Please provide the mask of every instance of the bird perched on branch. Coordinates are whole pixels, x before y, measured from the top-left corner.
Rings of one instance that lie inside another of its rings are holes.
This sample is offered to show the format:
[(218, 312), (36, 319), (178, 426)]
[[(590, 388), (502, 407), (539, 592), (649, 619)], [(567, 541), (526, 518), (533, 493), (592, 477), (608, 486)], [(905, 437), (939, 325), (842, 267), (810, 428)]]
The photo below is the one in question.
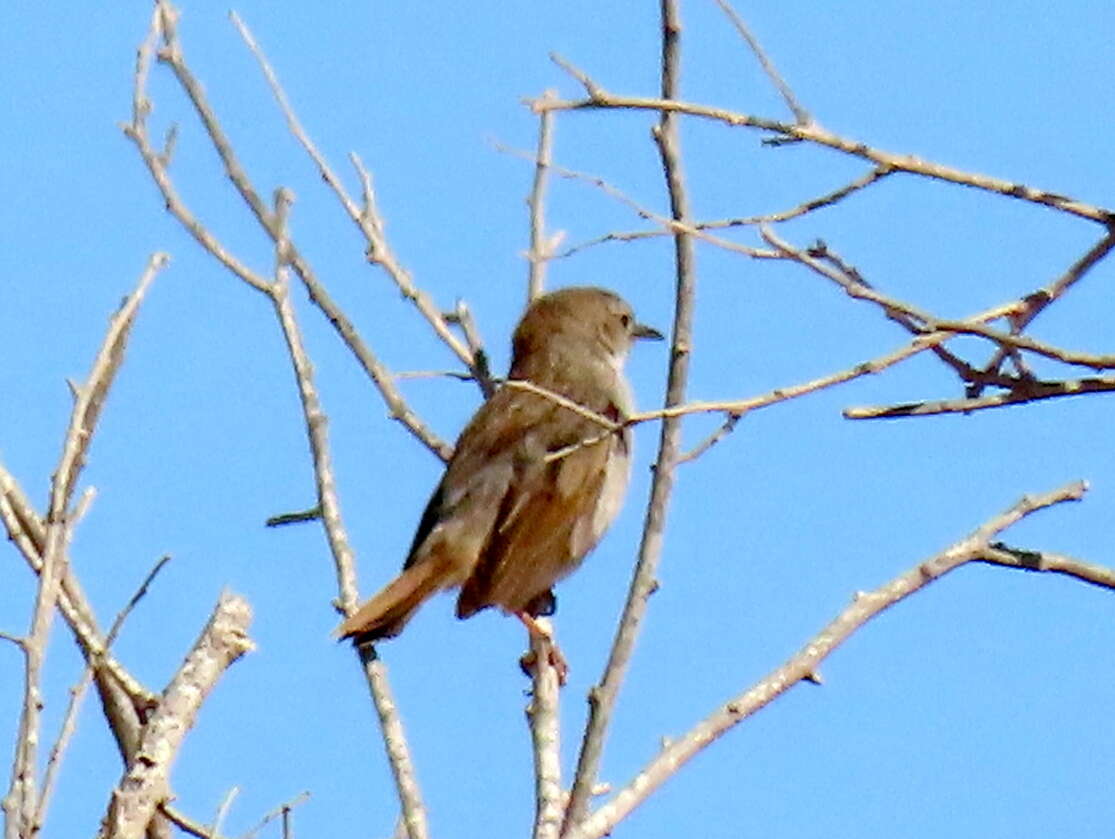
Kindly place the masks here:
[[(423, 602), (438, 591), (460, 586), (456, 612), (462, 620), (492, 605), (520, 618), (534, 637), (550, 638), (534, 618), (552, 614), (556, 603), (551, 586), (576, 569), (615, 518), (625, 494), (630, 470), (630, 430), (622, 424), (632, 409), (630, 392), (622, 367), (635, 338), (662, 339), (659, 332), (637, 322), (630, 306), (613, 292), (593, 287), (572, 287), (541, 296), (529, 305), (514, 333), (509, 379), (482, 405), (460, 435), (454, 453), (421, 518), (402, 572), (340, 625), (336, 634), (360, 643), (396, 636)], [(564, 661), (551, 640), (551, 657), (564, 677)]]

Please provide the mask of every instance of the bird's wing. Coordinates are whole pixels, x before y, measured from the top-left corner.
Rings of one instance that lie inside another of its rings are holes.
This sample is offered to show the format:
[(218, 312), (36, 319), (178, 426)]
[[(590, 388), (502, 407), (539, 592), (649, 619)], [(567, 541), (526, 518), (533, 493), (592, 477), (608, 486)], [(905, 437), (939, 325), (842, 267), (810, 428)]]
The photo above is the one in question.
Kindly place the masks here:
[(519, 611), (572, 570), (595, 544), (615, 510), (615, 503), (602, 512), (602, 491), (613, 488), (609, 471), (621, 466), (626, 482), (626, 432), (609, 433), (593, 420), (571, 418), (569, 410), (536, 396), (525, 409), (539, 413), (516, 444), (511, 479), (496, 515), (489, 542), (482, 548), (477, 562), (462, 589), (457, 608), (458, 617), (466, 617), (487, 606), (498, 605), (508, 611)]

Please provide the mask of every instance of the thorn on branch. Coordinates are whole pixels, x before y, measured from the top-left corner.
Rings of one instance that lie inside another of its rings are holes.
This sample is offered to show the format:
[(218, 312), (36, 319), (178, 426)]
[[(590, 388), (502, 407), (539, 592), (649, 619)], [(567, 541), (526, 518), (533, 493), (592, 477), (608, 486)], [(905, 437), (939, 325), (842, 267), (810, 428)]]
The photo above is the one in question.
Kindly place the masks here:
[(778, 136), (763, 138), (760, 144), (769, 147), (780, 147), (803, 142), (803, 138), (789, 135), (778, 135)]
[(322, 516), (322, 509), (320, 504), (312, 508), (302, 511), (279, 514), (268, 518), (265, 522), (265, 526), (270, 528), (293, 524), (319, 520)]

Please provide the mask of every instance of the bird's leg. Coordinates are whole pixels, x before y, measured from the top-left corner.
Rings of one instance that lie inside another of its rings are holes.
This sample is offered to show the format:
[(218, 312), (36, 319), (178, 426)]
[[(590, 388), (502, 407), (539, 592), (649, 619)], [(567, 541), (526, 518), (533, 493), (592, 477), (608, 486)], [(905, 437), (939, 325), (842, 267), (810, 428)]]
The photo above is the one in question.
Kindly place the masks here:
[[(545, 625), (525, 611), (518, 611), (513, 614), (524, 624), (533, 642), (539, 642), (542, 648), (546, 650), (548, 663), (555, 668), (559, 684), (564, 686), (569, 668), (566, 660), (555, 640), (547, 621)], [(533, 650), (520, 661), (525, 671), (529, 672), (529, 668), (537, 664)]]

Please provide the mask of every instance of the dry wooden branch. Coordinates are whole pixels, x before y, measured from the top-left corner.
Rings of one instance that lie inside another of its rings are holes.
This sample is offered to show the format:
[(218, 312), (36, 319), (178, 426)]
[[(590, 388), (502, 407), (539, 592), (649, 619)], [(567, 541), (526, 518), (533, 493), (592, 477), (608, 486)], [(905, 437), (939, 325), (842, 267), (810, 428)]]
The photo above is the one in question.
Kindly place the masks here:
[(1067, 214), (1108, 226), (1115, 224), (1115, 214), (1109, 209), (1020, 183), (961, 170), (914, 156), (885, 151), (831, 132), (814, 122), (803, 125), (783, 122), (706, 105), (662, 98), (613, 95), (581, 72), (572, 72), (569, 65), (559, 61), (586, 88), (587, 98), (578, 100), (556, 100), (537, 106), (549, 110), (582, 110), (617, 109), (679, 114), (720, 122), (733, 127), (752, 128), (797, 141), (809, 142), (866, 160), (891, 170), (962, 185), (1030, 203), (1046, 206)]
[[(652, 484), (635, 571), (602, 679), (589, 693), (589, 713), (562, 831), (564, 837), (577, 829), (587, 811), (598, 774), (611, 715), (626, 673), (656, 580), (668, 508), (681, 442), (681, 420), (677, 416), (663, 420)], [(696, 282), (693, 237), (686, 231), (675, 229), (675, 308), (665, 400), (667, 409), (684, 402), (687, 386)], [(671, 207), (671, 219), (688, 228), (690, 215), (676, 117), (664, 111), (652, 134), (658, 147)], [(661, 0), (661, 89), (663, 99), (674, 100), (679, 91), (681, 21), (676, 0)]]
[(406, 269), (399, 262), (390, 246), (385, 234), (385, 223), (376, 203), (370, 177), (357, 158), (353, 158), (364, 186), (364, 207), (360, 207), (352, 199), (324, 156), (312, 141), (295, 113), (274, 69), (247, 26), (233, 11), (230, 17), (260, 67), (292, 134), (316, 165), (324, 182), (332, 189), (348, 215), (365, 237), (367, 244), (367, 256), (369, 261), (382, 267), (405, 298), (411, 301), (440, 338), (467, 367), (475, 373), (476, 360), (467, 343), (462, 342), (449, 327), (449, 322), (430, 295), (417, 286)]
[[(559, 696), (560, 686), (558, 671), (550, 659), (550, 642), (540, 636), (530, 636), (530, 647), (532, 688), (529, 702), (525, 712), (532, 740), (532, 751), (534, 762), (535, 796), (535, 814), (532, 839), (558, 839), (565, 807), (565, 795), (562, 788), (561, 775)], [(538, 618), (538, 622), (549, 629), (548, 619)]]
[[(337, 306), (289, 236), (286, 221), (294, 197), (286, 190), (277, 190), (273, 207), (266, 206), (240, 163), (229, 140), (186, 60), (176, 32), (177, 10), (166, 0), (158, 0), (149, 35), (140, 48), (135, 83), (133, 122), (124, 132), (133, 140), (163, 194), (169, 211), (191, 231), (199, 243), (248, 284), (269, 297), (287, 343), (302, 405), (313, 460), (318, 502), (338, 581), (338, 609), (344, 615), (356, 606), (357, 595), (354, 557), (343, 526), (328, 446), (325, 415), (318, 398), (310, 364), (289, 298), (285, 269), (291, 267), (315, 303), (371, 378), (395, 418), (442, 460), (448, 460), (453, 448), (437, 436), (404, 402), (391, 374), (368, 349), (343, 311)], [(224, 166), (227, 176), (275, 245), (277, 268), (274, 282), (246, 270), (223, 249), (209, 231), (194, 218), (174, 192), (163, 157), (154, 152), (147, 138), (145, 119), (150, 107), (145, 89), (152, 54), (160, 40), (162, 45), (157, 51), (159, 61), (169, 67), (190, 100)], [(388, 753), (397, 781), (413, 839), (425, 837), (425, 817), (413, 778), (406, 744), (382, 666), (365, 667), (365, 675), (385, 729), (390, 726)], [(362, 222), (374, 227), (383, 224), (370, 203), (361, 215)], [(371, 196), (370, 178), (361, 170), (366, 198)], [(445, 329), (449, 344), (459, 350), (458, 340)], [(443, 325), (440, 314), (434, 326)]]
[(136, 752), (111, 798), (105, 821), (99, 834), (102, 839), (138, 839), (143, 836), (157, 809), (169, 797), (169, 771), (186, 734), (193, 725), (199, 708), (225, 670), (240, 657), (254, 648), (247, 634), (252, 609), (244, 598), (226, 593), (222, 595), (200, 636), (183, 663), (164, 691), (161, 699), (144, 726)]
[(41, 816), (45, 815), (44, 800), (38, 788), (38, 751), (41, 735), (41, 712), (44, 704), (40, 684), (48, 636), (57, 603), (62, 599), (67, 570), (68, 549), (75, 525), (87, 507), (92, 495), (88, 492), (75, 508), (71, 508), (71, 501), (108, 392), (123, 361), (127, 341), (141, 303), (156, 275), (169, 261), (167, 254), (157, 253), (151, 257), (136, 287), (113, 317), (85, 382), (72, 386), (74, 403), (59, 462), (52, 478), (47, 515), (42, 522), (25, 505), (14, 479), (4, 471), (0, 478), (0, 490), (5, 498), (1, 514), (10, 533), (19, 532), (18, 542), (28, 558), (33, 554), (37, 560), (38, 584), (30, 629), (21, 646), (24, 656), (24, 691), (10, 786), (2, 804), (8, 829), (16, 835), (30, 837), (39, 831)]
[[(132, 123), (123, 126), (124, 134), (132, 140), (164, 198), (166, 208), (187, 230), (203, 248), (235, 275), (257, 291), (269, 294), (269, 281), (237, 259), (189, 209), (176, 191), (164, 155), (153, 147), (147, 131), (146, 119), (151, 110), (146, 85), (157, 44), (162, 40), (164, 46), (157, 51), (159, 60), (171, 67), (189, 97), (223, 162), (228, 176), (264, 229), (274, 239), (278, 234), (275, 219), (247, 177), (202, 90), (186, 63), (175, 32), (177, 12), (169, 2), (157, 2), (149, 33), (139, 48), (134, 84)], [(321, 311), (372, 381), (389, 409), (389, 416), (400, 423), (443, 462), (451, 455), (452, 447), (436, 435), (409, 407), (398, 390), (390, 373), (364, 342), (350, 320), (333, 300), (308, 263), (292, 245), (288, 245), (290, 263), (306, 288), (311, 300)]]
[(1006, 551), (991, 540), (1008, 527), (1036, 511), (1084, 497), (1087, 487), (1083, 482), (1075, 482), (1045, 494), (1026, 497), (945, 550), (925, 560), (874, 591), (857, 593), (853, 602), (788, 661), (739, 695), (718, 707), (682, 737), (672, 741), (622, 789), (567, 834), (572, 839), (594, 839), (608, 834), (617, 824), (698, 753), (735, 726), (802, 681), (816, 681), (816, 673), (821, 662), (872, 618), (965, 563), (979, 561), (1067, 574), (1115, 589), (1115, 572), (1062, 557), (1048, 557), (1045, 564), (1026, 565), (1015, 552)]

